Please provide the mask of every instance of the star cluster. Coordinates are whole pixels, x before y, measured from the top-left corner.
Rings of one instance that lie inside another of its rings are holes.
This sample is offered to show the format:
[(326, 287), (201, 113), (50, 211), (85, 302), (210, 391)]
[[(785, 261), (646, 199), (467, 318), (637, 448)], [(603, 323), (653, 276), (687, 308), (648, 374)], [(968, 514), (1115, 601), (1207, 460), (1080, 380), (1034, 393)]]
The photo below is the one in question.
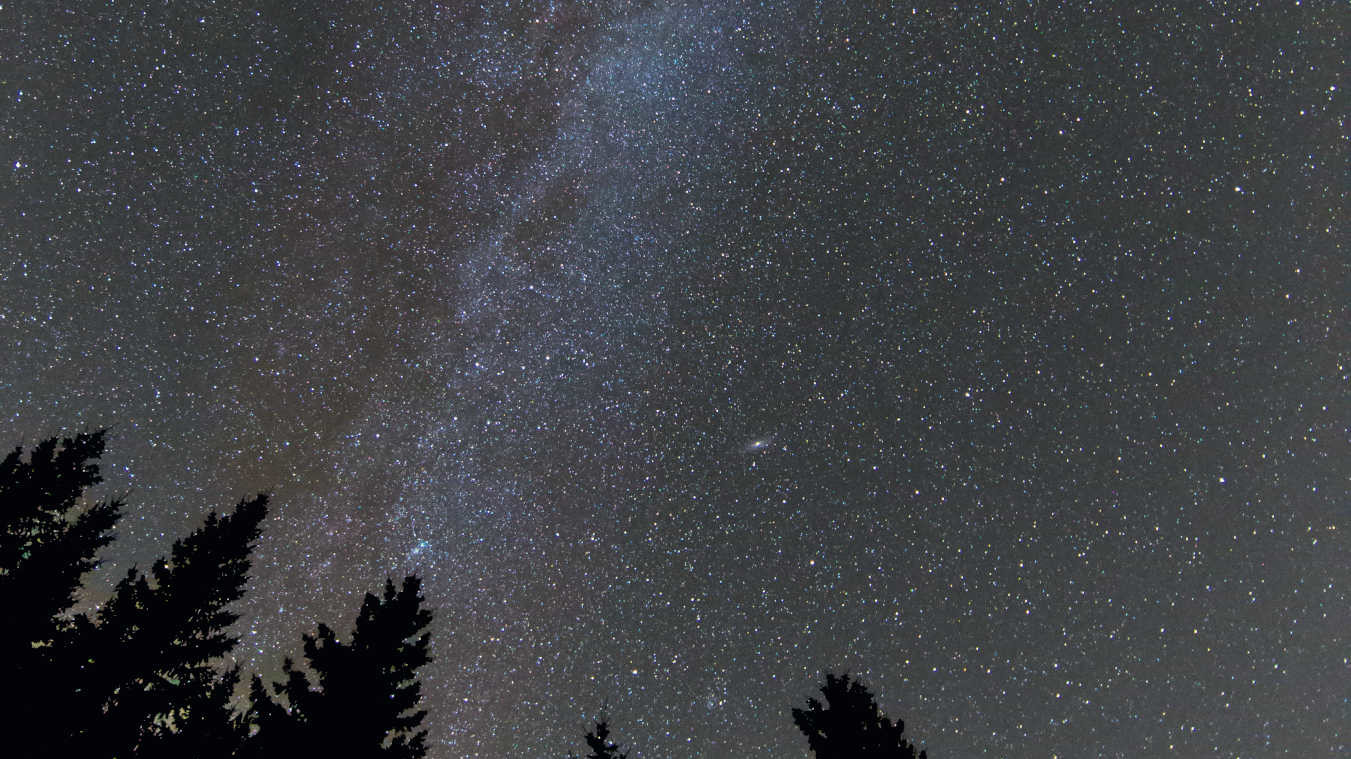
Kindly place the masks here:
[(434, 663), (423, 671), (433, 757), (562, 756), (603, 708), (634, 757), (805, 756), (787, 710), (807, 698), (822, 668), (859, 673), (932, 756), (1330, 755), (1346, 749), (1349, 401), (1345, 5), (1323, 2), (873, 4), (587, 2), (158, 4), (79, 1), (1, 5), (0, 252), (1, 429), (12, 444), (87, 425), (113, 428), (105, 476), (133, 505), (91, 596), (131, 563), (145, 564), (209, 510), (261, 489), (275, 493), (240, 631), (245, 668), (272, 674), (316, 621), (343, 623), (387, 574), (418, 571), (435, 608)]

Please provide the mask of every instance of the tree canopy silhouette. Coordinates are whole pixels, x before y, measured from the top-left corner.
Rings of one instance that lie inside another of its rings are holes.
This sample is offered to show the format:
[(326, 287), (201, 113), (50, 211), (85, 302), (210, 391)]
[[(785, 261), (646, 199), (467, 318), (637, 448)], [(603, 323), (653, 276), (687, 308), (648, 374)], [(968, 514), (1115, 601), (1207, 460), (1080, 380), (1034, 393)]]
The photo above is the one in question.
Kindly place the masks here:
[[(585, 741), (591, 752), (585, 759), (627, 759), (627, 752), (621, 753), (618, 744), (609, 740), (610, 733), (607, 721), (603, 719), (597, 722), (594, 731), (589, 731), (585, 737)], [(569, 751), (569, 759), (576, 759), (576, 755)]]
[[(0, 680), (8, 686), (9, 706), (0, 712), (5, 758), (76, 756), (98, 759), (272, 759), (295, 756), (335, 756), (380, 759), (423, 759), (427, 750), (418, 669), (430, 662), (428, 626), (432, 623), (417, 575), (407, 575), (399, 586), (387, 578), (382, 594), (366, 593), (350, 635), (344, 638), (325, 623), (302, 637), (305, 667), (286, 658), (281, 683), (251, 677), (247, 712), (240, 714), (232, 706), (241, 677), (238, 667), (223, 668), (221, 662), (239, 642), (229, 630), (239, 617), (230, 607), (245, 594), (252, 550), (269, 507), (266, 494), (243, 500), (228, 514), (209, 513), (200, 527), (173, 544), (168, 557), (156, 560), (146, 572), (130, 568), (103, 604), (74, 614), (83, 579), (98, 565), (98, 552), (109, 545), (123, 506), (119, 499), (88, 503), (85, 491), (102, 481), (96, 463), (104, 453), (105, 430), (40, 442), (26, 457), (20, 446), (0, 462)], [(928, 759), (903, 737), (904, 723), (887, 719), (866, 687), (848, 676), (826, 673), (821, 695), (791, 713), (817, 759)], [(587, 759), (627, 759), (603, 718), (585, 736)]]
[(173, 544), (169, 558), (158, 558), (147, 575), (132, 567), (117, 585), (112, 597), (94, 614), (75, 617), (73, 641), (82, 658), (80, 705), (84, 710), (81, 752), (86, 756), (155, 755), (168, 751), (167, 744), (209, 753), (219, 750), (221, 736), (233, 734), (232, 715), (221, 694), (232, 689), (238, 675), (218, 673), (213, 662), (234, 649), (238, 639), (226, 631), (239, 617), (227, 607), (242, 597), (250, 564), (249, 556), (267, 509), (265, 494), (239, 503), (234, 512), (222, 517), (211, 511), (202, 527)]
[(0, 734), (5, 735), (12, 755), (21, 757), (53, 755), (65, 737), (64, 725), (58, 723), (59, 707), (69, 696), (69, 684), (78, 671), (74, 658), (68, 655), (72, 625), (67, 617), (85, 575), (97, 566), (96, 553), (110, 543), (122, 504), (117, 499), (81, 506), (84, 490), (102, 481), (95, 463), (104, 451), (106, 430), (63, 439), (51, 438), (33, 448), (25, 461), (22, 447), (17, 447), (0, 462), (0, 605), (0, 682), (23, 684), (23, 689), (0, 714)]
[(84, 575), (96, 566), (95, 553), (112, 541), (111, 531), (119, 516), (121, 503), (113, 499), (82, 508), (79, 502), (85, 490), (101, 481), (96, 461), (104, 451), (106, 430), (60, 440), (53, 438), (39, 443), (24, 461), (22, 447), (16, 448), (0, 464), (0, 597), (5, 599), (7, 624), (0, 626), (0, 645), (4, 646), (6, 664), (17, 664), (11, 657), (28, 647), (52, 645), (65, 627), (61, 616), (71, 609)]
[(105, 430), (41, 442), (27, 455), (18, 447), (0, 463), (0, 681), (9, 686), (9, 706), (0, 713), (5, 758), (52, 756), (223, 759), (248, 756), (349, 756), (415, 759), (426, 753), (417, 669), (428, 661), (430, 611), (423, 609), (418, 578), (406, 577), (400, 590), (387, 581), (383, 597), (367, 594), (350, 641), (342, 642), (326, 624), (304, 639), (304, 650), (318, 683), (286, 662), (287, 682), (275, 687), (286, 703), (274, 702), (256, 677), (251, 708), (241, 716), (231, 707), (240, 678), (239, 668), (222, 669), (221, 661), (238, 643), (228, 630), (239, 618), (230, 608), (245, 592), (252, 549), (267, 511), (266, 495), (241, 501), (229, 515), (208, 514), (201, 527), (174, 543), (168, 557), (156, 560), (146, 573), (132, 567), (98, 608), (72, 615), (83, 579), (97, 564), (97, 552), (109, 544), (123, 504), (116, 500), (86, 504), (85, 492), (101, 481), (96, 463), (104, 451)]
[(4, 602), (6, 624), (0, 625), (0, 667), (6, 682), (22, 683), (25, 688), (1, 722), (11, 756), (78, 755), (88, 757), (184, 755), (211, 757), (230, 744), (221, 739), (241, 731), (227, 704), (238, 675), (217, 673), (212, 662), (230, 651), (237, 642), (224, 631), (238, 618), (226, 608), (242, 596), (249, 566), (249, 554), (266, 510), (266, 496), (242, 502), (233, 513), (222, 518), (211, 512), (202, 528), (174, 544), (170, 558), (157, 560), (147, 576), (132, 568), (100, 611), (69, 616), (83, 577), (96, 566), (95, 553), (109, 543), (123, 504), (115, 500), (80, 506), (86, 490), (101, 481), (96, 463), (104, 451), (106, 430), (39, 442), (25, 461), (19, 448), (0, 462), (0, 598)]
[(408, 575), (399, 589), (388, 579), (382, 597), (367, 593), (349, 641), (343, 642), (329, 626), (320, 623), (317, 633), (304, 635), (304, 653), (315, 682), (289, 659), (284, 663), (285, 681), (272, 684), (272, 695), (256, 676), (250, 690), (252, 715), (259, 728), (246, 755), (261, 757), (310, 755), (416, 759), (425, 755), (426, 731), (418, 729), (427, 711), (415, 709), (421, 697), (415, 670), (430, 661), (428, 627), (433, 613), (421, 608), (420, 579)]
[[(793, 721), (806, 737), (816, 759), (916, 759), (916, 748), (903, 738), (904, 723), (898, 720), (894, 723), (881, 712), (874, 698), (867, 688), (847, 674), (838, 676), (827, 672), (825, 684), (819, 689), (825, 698), (824, 703), (814, 698), (808, 699), (808, 709), (793, 708)], [(917, 759), (926, 759), (926, 752), (920, 751)]]

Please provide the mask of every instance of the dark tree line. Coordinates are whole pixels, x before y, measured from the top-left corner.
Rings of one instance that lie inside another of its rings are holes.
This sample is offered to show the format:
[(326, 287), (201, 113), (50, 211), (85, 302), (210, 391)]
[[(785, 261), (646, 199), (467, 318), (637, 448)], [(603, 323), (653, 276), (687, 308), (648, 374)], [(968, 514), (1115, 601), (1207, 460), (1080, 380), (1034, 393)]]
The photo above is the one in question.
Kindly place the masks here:
[(304, 639), (305, 668), (286, 661), (284, 682), (268, 684), (253, 676), (245, 713), (232, 707), (241, 672), (221, 664), (239, 641), (228, 630), (239, 617), (229, 607), (244, 595), (252, 550), (268, 508), (265, 494), (242, 501), (228, 514), (209, 513), (201, 527), (174, 543), (168, 557), (156, 560), (146, 572), (131, 568), (97, 611), (73, 613), (83, 578), (98, 565), (97, 553), (109, 544), (124, 505), (119, 499), (85, 504), (84, 492), (101, 481), (96, 463), (103, 453), (106, 434), (102, 431), (43, 441), (26, 455), (18, 447), (0, 462), (0, 678), (8, 686), (10, 706), (0, 710), (0, 736), (6, 757), (196, 757), (201, 758), (319, 756), (414, 758), (426, 754), (416, 670), (429, 661), (427, 628), (432, 614), (423, 608), (419, 579), (410, 575), (398, 586), (388, 581), (382, 596), (367, 594), (348, 640), (323, 623)]
[[(0, 682), (7, 686), (8, 706), (0, 708), (0, 756), (108, 759), (262, 759), (315, 756), (384, 759), (418, 759), (426, 753), (418, 669), (429, 662), (430, 610), (424, 610), (418, 577), (409, 575), (398, 585), (388, 579), (381, 594), (366, 594), (349, 637), (324, 624), (303, 637), (304, 665), (286, 659), (279, 683), (252, 676), (240, 711), (241, 670), (222, 665), (239, 641), (229, 631), (239, 616), (229, 608), (244, 595), (252, 552), (269, 505), (266, 494), (242, 501), (228, 514), (209, 513), (200, 527), (174, 543), (167, 558), (156, 559), (146, 572), (132, 567), (96, 610), (75, 612), (84, 577), (98, 566), (98, 552), (109, 545), (125, 504), (118, 499), (87, 503), (85, 492), (101, 481), (98, 468), (107, 436), (101, 431), (41, 442), (26, 455), (19, 447), (0, 461)], [(870, 692), (850, 676), (827, 675), (821, 696), (791, 714), (818, 759), (927, 759), (902, 737), (904, 725), (884, 716)], [(585, 736), (587, 759), (628, 759), (602, 719)]]
[[(627, 759), (627, 753), (619, 751), (619, 745), (609, 740), (609, 731), (608, 722), (603, 719), (596, 723), (595, 729), (586, 734), (585, 739), (589, 752), (584, 759)], [(577, 759), (576, 754), (569, 752), (569, 759)]]
[[(810, 697), (806, 709), (792, 708), (792, 720), (806, 738), (815, 759), (928, 759), (925, 751), (916, 752), (915, 746), (903, 738), (904, 723), (898, 720), (894, 722), (883, 714), (874, 698), (864, 685), (847, 674), (838, 676), (828, 672), (820, 689), (825, 701)], [(627, 754), (619, 752), (619, 745), (609, 740), (610, 732), (608, 722), (602, 719), (584, 738), (590, 752), (584, 759), (626, 759)], [(576, 759), (576, 755), (569, 753), (569, 759)]]
[(810, 698), (807, 709), (793, 708), (792, 713), (794, 722), (807, 739), (816, 759), (928, 759), (925, 751), (916, 752), (915, 746), (903, 738), (904, 722), (893, 722), (883, 714), (871, 693), (859, 682), (848, 675), (836, 676), (827, 672), (825, 684), (820, 689), (826, 701)]

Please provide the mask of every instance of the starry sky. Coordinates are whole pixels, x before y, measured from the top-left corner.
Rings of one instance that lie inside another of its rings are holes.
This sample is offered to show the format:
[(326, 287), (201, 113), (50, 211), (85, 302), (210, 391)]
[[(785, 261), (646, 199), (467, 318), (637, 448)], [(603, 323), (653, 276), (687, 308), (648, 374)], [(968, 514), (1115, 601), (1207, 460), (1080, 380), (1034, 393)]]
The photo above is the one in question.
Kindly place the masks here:
[(38, 0), (0, 3), (0, 441), (8, 446), (78, 429), (111, 427), (103, 492), (131, 502), (91, 598), (217, 509), (262, 489), (275, 493), (239, 629), (245, 670), (273, 673), (317, 620), (349, 625), (363, 594), (402, 572), (420, 572), (435, 619), (433, 663), (423, 670), (433, 757), (562, 756), (603, 709), (634, 757), (805, 757), (790, 718), (826, 669), (858, 673), (933, 757), (1331, 756), (1348, 750), (1351, 483), (1351, 267), (1347, 255), (1347, 4), (1332, 2), (1031, 3), (717, 2), (258, 2)]

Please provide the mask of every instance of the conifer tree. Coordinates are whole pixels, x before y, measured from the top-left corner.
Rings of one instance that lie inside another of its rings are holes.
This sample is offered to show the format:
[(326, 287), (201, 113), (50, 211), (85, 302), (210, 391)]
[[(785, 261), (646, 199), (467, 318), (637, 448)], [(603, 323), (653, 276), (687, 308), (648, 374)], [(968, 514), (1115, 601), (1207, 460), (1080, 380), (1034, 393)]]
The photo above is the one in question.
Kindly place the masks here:
[(0, 460), (0, 680), (10, 686), (10, 707), (0, 711), (0, 756), (22, 758), (51, 756), (224, 759), (294, 756), (340, 756), (420, 759), (426, 752), (417, 669), (428, 662), (430, 611), (423, 610), (418, 578), (406, 577), (400, 590), (387, 581), (383, 596), (366, 595), (350, 640), (343, 641), (325, 624), (304, 639), (305, 655), (316, 681), (287, 661), (285, 682), (273, 686), (276, 701), (254, 677), (250, 713), (238, 716), (230, 706), (240, 678), (238, 668), (218, 671), (219, 662), (238, 642), (228, 631), (239, 617), (229, 607), (243, 595), (250, 565), (249, 556), (267, 509), (266, 495), (240, 502), (230, 515), (209, 514), (201, 527), (177, 543), (145, 573), (133, 567), (117, 584), (110, 598), (94, 611), (71, 615), (83, 577), (96, 566), (96, 553), (110, 542), (121, 505), (117, 500), (85, 506), (84, 491), (101, 481), (94, 462), (103, 454), (104, 431), (40, 443), (26, 458), (21, 447)]
[(104, 451), (106, 430), (63, 439), (51, 438), (39, 443), (24, 460), (22, 448), (17, 448), (0, 461), (0, 610), (0, 682), (23, 684), (23, 689), (0, 714), (0, 735), (4, 735), (8, 757), (53, 756), (67, 731), (63, 711), (77, 660), (68, 653), (72, 623), (68, 617), (83, 577), (97, 565), (96, 554), (113, 539), (111, 534), (122, 505), (117, 499), (82, 506), (85, 491), (101, 481), (96, 462)]
[(388, 759), (418, 759), (424, 756), (426, 731), (418, 729), (427, 712), (416, 709), (421, 694), (415, 671), (430, 660), (428, 627), (433, 614), (421, 608), (420, 579), (408, 575), (399, 590), (388, 580), (382, 597), (367, 593), (349, 641), (342, 641), (333, 629), (321, 623), (316, 634), (304, 636), (304, 653), (315, 680), (289, 660), (284, 663), (285, 681), (272, 685), (272, 695), (257, 677), (252, 684), (250, 717), (259, 728), (247, 747), (246, 756), (263, 757), (300, 756), (343, 756)]
[(249, 556), (267, 509), (267, 496), (241, 501), (232, 513), (223, 517), (210, 512), (201, 528), (173, 544), (169, 558), (156, 560), (148, 575), (132, 568), (117, 586), (111, 599), (94, 615), (77, 615), (73, 645), (83, 660), (71, 706), (75, 713), (74, 748), (87, 757), (161, 755), (171, 745), (218, 745), (220, 735), (240, 735), (241, 730), (227, 704), (237, 675), (216, 673), (213, 662), (231, 651), (238, 640), (226, 631), (239, 617), (227, 607), (242, 597), (250, 563)]
[[(591, 753), (587, 755), (586, 759), (627, 759), (627, 752), (621, 753), (618, 744), (609, 740), (610, 731), (606, 719), (597, 721), (594, 731), (589, 731), (584, 738)], [(569, 759), (576, 759), (575, 754), (569, 753)]]
[(231, 705), (241, 675), (236, 666), (219, 675), (206, 671), (195, 674), (196, 681), (180, 684), (172, 710), (172, 719), (157, 720), (141, 738), (135, 754), (136, 759), (234, 759), (248, 734), (249, 726), (242, 716), (235, 714)]
[[(837, 676), (827, 672), (825, 683), (820, 689), (825, 698), (825, 704), (814, 698), (808, 699), (808, 709), (792, 709), (793, 720), (806, 737), (816, 759), (916, 759), (915, 747), (903, 738), (904, 723), (898, 720), (894, 723), (881, 712), (871, 693), (859, 682), (847, 675)], [(926, 759), (926, 752), (920, 751), (918, 759)]]
[(101, 481), (97, 465), (91, 462), (102, 457), (106, 434), (105, 430), (60, 440), (51, 437), (32, 449), (27, 461), (22, 460), (22, 448), (16, 448), (0, 464), (0, 598), (4, 599), (6, 625), (0, 625), (0, 645), (4, 661), (28, 647), (51, 645), (65, 625), (61, 616), (70, 610), (84, 575), (96, 566), (95, 554), (112, 540), (111, 531), (118, 518), (121, 505), (116, 499), (79, 508), (84, 491)]

